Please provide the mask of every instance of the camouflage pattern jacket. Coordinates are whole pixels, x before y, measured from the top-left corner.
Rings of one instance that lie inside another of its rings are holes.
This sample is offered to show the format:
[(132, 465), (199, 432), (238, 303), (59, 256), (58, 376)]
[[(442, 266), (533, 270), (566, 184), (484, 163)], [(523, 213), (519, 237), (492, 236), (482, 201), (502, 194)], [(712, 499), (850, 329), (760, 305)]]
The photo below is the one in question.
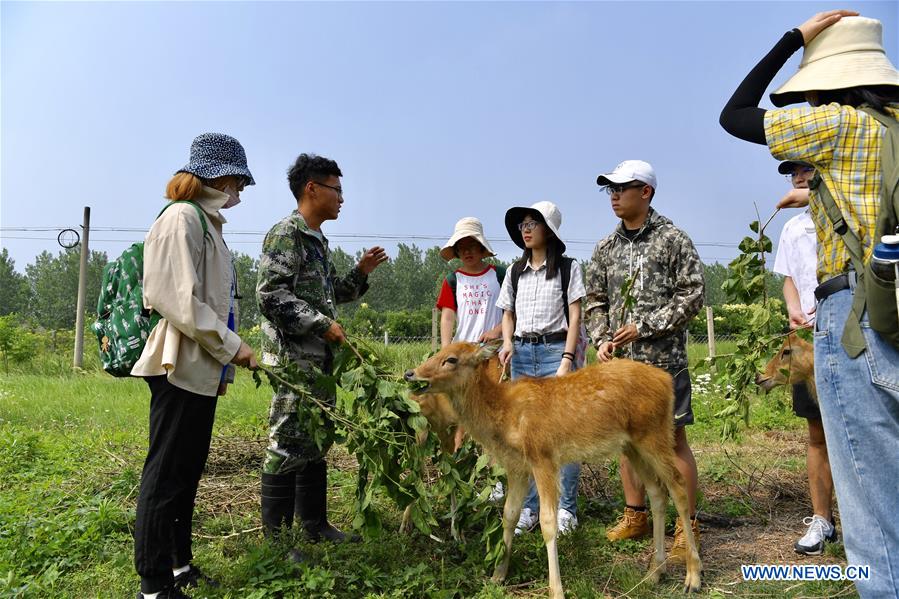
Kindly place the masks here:
[(337, 317), (337, 304), (355, 300), (368, 289), (367, 277), (356, 266), (343, 278), (338, 277), (331, 261), (327, 238), (309, 228), (299, 211), (294, 211), (275, 225), (266, 235), (259, 264), (256, 293), (258, 306), (262, 316), (262, 362), (268, 365), (275, 365), (291, 359), (303, 368), (313, 364), (324, 369), (332, 356), (327, 343), (322, 337)]
[[(650, 209), (646, 221), (632, 241), (626, 237), (623, 223), (619, 223), (614, 233), (597, 244), (585, 275), (586, 295), (584, 304), (585, 322), (590, 338), (596, 347), (611, 339), (618, 328), (629, 323), (635, 324), (640, 337), (623, 349), (626, 357), (667, 369), (679, 369), (687, 366), (686, 341), (687, 324), (702, 308), (704, 287), (702, 263), (690, 238), (667, 218)], [(630, 295), (635, 301), (634, 307), (621, 318), (624, 301), (621, 291), (624, 284), (636, 272), (636, 278)]]

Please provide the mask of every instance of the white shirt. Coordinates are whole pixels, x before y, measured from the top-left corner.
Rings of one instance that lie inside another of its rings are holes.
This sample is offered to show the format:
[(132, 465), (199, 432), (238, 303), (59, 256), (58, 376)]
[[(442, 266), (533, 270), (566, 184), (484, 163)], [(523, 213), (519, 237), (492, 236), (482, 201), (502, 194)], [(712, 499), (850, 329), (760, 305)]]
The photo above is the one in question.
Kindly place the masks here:
[[(513, 302), (511, 281), (512, 277), (512, 266), (508, 269), (496, 305), (503, 310), (509, 310), (515, 313), (516, 321), (514, 335), (519, 336), (534, 334), (539, 335), (567, 331), (568, 325), (565, 318), (561, 287), (561, 274), (559, 271), (552, 280), (546, 281), (546, 266), (545, 261), (536, 268), (528, 261), (518, 281), (517, 292)], [(568, 289), (568, 304), (575, 303), (586, 295), (583, 277), (579, 264), (576, 260), (571, 263), (571, 274)]]
[(816, 238), (814, 224), (808, 212), (807, 210), (787, 221), (782, 230), (774, 262), (773, 271), (779, 274), (791, 277), (799, 293), (801, 308), (808, 318), (814, 317), (811, 312), (815, 307), (814, 290), (818, 284), (816, 273)]
[(496, 304), (496, 299), (501, 291), (495, 267), (489, 266), (485, 271), (479, 274), (472, 275), (459, 270), (455, 272), (456, 282), (455, 307), (457, 318), (457, 327), (453, 341), (478, 342), (483, 333), (494, 328), (502, 321), (502, 310)]

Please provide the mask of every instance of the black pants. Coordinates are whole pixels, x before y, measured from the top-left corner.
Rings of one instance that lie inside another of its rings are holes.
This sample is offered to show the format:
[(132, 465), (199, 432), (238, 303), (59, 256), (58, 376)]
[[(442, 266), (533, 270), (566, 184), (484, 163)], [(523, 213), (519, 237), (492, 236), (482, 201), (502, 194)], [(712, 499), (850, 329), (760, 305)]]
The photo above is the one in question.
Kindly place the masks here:
[(150, 388), (151, 396), (149, 419), (149, 447), (142, 473), (134, 533), (135, 543), (135, 567), (141, 578), (141, 591), (147, 593), (157, 592), (173, 583), (172, 568), (188, 564), (191, 560), (191, 523), (198, 484), (208, 455), (217, 399), (189, 392), (172, 385), (164, 375), (145, 378)]

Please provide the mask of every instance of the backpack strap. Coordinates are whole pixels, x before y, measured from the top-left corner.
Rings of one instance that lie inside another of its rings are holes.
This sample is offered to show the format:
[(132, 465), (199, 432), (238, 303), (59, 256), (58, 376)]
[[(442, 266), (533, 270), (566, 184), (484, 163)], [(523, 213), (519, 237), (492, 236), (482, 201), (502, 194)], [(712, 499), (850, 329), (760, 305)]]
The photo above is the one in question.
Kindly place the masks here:
[(861, 329), (860, 322), (864, 310), (866, 297), (864, 284), (862, 280), (865, 271), (864, 267), (863, 252), (860, 241), (856, 234), (850, 230), (830, 191), (824, 183), (820, 173), (816, 173), (809, 183), (809, 188), (815, 192), (828, 218), (833, 225), (835, 231), (841, 238), (850, 255), (851, 262), (856, 273), (857, 281), (854, 293), (852, 306), (843, 331), (841, 342), (844, 349), (851, 358), (857, 357), (867, 346)]
[(495, 270), (498, 283), (502, 286), (507, 272), (507, 268), (502, 265), (495, 265)]
[(157, 219), (170, 207), (175, 204), (191, 204), (195, 209), (201, 222), (204, 238), (209, 235), (207, 221), (202, 209), (195, 202), (188, 200), (174, 200), (176, 201), (171, 201), (166, 204), (159, 213), (156, 218)]
[(457, 285), (457, 278), (456, 273), (457, 272), (453, 271), (446, 276), (446, 280), (452, 292), (454, 298), (456, 297)]
[(513, 306), (517, 295), (517, 290), (519, 279), (525, 268), (525, 261), (521, 259), (512, 263), (510, 270), (512, 295)]

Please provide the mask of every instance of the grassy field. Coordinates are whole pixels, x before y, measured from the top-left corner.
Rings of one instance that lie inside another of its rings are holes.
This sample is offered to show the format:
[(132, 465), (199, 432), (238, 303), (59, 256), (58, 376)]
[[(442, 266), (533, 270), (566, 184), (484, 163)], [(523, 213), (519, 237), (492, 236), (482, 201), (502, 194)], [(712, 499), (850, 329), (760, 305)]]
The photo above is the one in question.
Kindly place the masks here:
[[(147, 433), (148, 390), (141, 380), (117, 380), (95, 370), (77, 374), (44, 365), (42, 375), (15, 371), (0, 377), (0, 597), (133, 597), (139, 582), (133, 570), (131, 528)], [(512, 571), (505, 587), (489, 583), (483, 550), (475, 541), (457, 544), (441, 533), (438, 541), (419, 534), (398, 535), (398, 509), (382, 498), (379, 506), (389, 527), (376, 539), (345, 547), (302, 546), (313, 558), (313, 565), (293, 566), (282, 562), (279, 549), (265, 542), (259, 530), (258, 483), (269, 397), (244, 374), (219, 402), (211, 454), (199, 493), (194, 529), (195, 562), (223, 583), (222, 590), (202, 589), (193, 596), (241, 598), (284, 597), (544, 597), (546, 590), (546, 560), (540, 534), (523, 535), (513, 546)], [(800, 519), (810, 513), (804, 475), (804, 424), (791, 414), (786, 393), (775, 393), (754, 402), (752, 426), (735, 441), (722, 442), (714, 413), (723, 406), (720, 390), (699, 381), (693, 401), (697, 422), (689, 431), (700, 471), (704, 596), (723, 597), (828, 597), (856, 595), (849, 583), (743, 583), (738, 565), (745, 563), (844, 563), (839, 544), (821, 558), (801, 558), (792, 553), (792, 544), (804, 530)], [(614, 522), (622, 502), (616, 467), (613, 462), (584, 468), (580, 508), (581, 528), (559, 542), (563, 581), (570, 597), (679, 597), (684, 568), (673, 566), (658, 587), (643, 581), (650, 553), (649, 540), (612, 545), (606, 541), (603, 530)], [(353, 459), (338, 447), (331, 453), (330, 510), (333, 522), (348, 527), (355, 475)], [(392, 349), (397, 370), (413, 365), (429, 349), (423, 345)], [(691, 358), (700, 359), (703, 349), (691, 347)]]

